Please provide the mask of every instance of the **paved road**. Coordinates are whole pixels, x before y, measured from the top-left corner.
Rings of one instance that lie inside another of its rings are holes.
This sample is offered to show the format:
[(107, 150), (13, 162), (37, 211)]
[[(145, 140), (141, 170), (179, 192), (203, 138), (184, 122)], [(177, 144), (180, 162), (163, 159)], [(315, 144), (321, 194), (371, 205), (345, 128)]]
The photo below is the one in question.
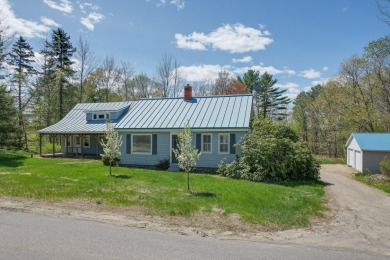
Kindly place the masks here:
[(0, 210), (0, 259), (317, 259), (388, 259), (352, 251), (340, 251), (297, 245), (276, 244), (230, 240), (221, 240), (210, 238), (192, 237), (169, 233), (163, 233), (128, 227), (120, 227), (109, 224), (66, 218), (56, 218), (25, 213)]

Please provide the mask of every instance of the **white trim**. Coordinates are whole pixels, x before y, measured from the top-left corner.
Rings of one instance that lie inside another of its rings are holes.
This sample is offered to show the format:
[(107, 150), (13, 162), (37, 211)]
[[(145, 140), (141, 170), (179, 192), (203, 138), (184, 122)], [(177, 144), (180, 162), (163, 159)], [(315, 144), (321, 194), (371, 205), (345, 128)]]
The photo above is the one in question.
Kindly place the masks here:
[[(230, 133), (219, 133), (218, 136), (218, 153), (221, 154), (230, 154)], [(221, 152), (221, 148), (220, 150), (221, 146), (220, 137), (221, 136), (223, 135), (227, 135), (228, 136), (227, 147), (227, 152)]]
[[(212, 154), (212, 133), (202, 133), (201, 136), (201, 150), (202, 154)], [(203, 137), (205, 135), (209, 135), (210, 137), (210, 151), (205, 151), (203, 150), (204, 146)]]
[[(152, 155), (153, 145), (153, 141), (152, 134), (131, 134), (131, 154), (149, 155)], [(150, 153), (146, 152), (134, 152), (133, 147), (134, 149), (134, 136), (150, 136)]]
[[(96, 113), (92, 113), (92, 120), (107, 120), (111, 119), (111, 115), (110, 112), (94, 112)], [(104, 118), (99, 118), (99, 116), (101, 116)], [(96, 119), (95, 117), (96, 115)]]

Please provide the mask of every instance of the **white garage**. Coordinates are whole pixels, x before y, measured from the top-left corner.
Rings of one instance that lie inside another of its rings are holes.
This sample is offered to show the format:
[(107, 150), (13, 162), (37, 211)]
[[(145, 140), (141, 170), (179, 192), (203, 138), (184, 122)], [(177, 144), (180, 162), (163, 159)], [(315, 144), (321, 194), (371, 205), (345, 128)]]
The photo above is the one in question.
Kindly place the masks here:
[(379, 164), (384, 158), (386, 155), (390, 160), (390, 133), (352, 133), (348, 140), (346, 144), (347, 154), (347, 165), (348, 165), (361, 172), (366, 171), (372, 173), (380, 173), (380, 168)]

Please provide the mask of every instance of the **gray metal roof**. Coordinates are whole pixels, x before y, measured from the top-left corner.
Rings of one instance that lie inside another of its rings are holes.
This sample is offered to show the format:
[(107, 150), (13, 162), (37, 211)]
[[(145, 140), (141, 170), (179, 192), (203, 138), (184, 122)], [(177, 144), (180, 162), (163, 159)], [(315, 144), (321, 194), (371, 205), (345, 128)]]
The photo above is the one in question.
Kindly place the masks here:
[(196, 97), (189, 101), (186, 101), (182, 98), (176, 98), (142, 99), (129, 109), (127, 113), (120, 122), (116, 125), (116, 129), (183, 129), (187, 121), (192, 129), (206, 129), (237, 128), (249, 128), (249, 124), (252, 107), (253, 96), (249, 94), (246, 95), (234, 95), (218, 96)]
[[(38, 131), (39, 133), (48, 134), (54, 134), (89, 133), (104, 133), (106, 130), (106, 124), (105, 120), (91, 120), (87, 121), (85, 112), (98, 111), (119, 111), (124, 109), (130, 106), (136, 102), (111, 102), (109, 103), (82, 103), (78, 104), (61, 120), (55, 124), (45, 128)], [(116, 124), (120, 119), (118, 120), (113, 120), (112, 124)]]
[(194, 97), (190, 101), (186, 101), (182, 98), (166, 98), (142, 99), (138, 101), (130, 102), (92, 103), (84, 103), (78, 104), (60, 121), (53, 125), (38, 131), (39, 133), (48, 134), (97, 133), (104, 133), (106, 130), (105, 120), (86, 120), (86, 112), (99, 111), (118, 111), (126, 109), (121, 117), (117, 120), (113, 120), (116, 129), (132, 129), (136, 130), (149, 129), (183, 129), (187, 121), (192, 129), (214, 129), (237, 128), (249, 128), (249, 124), (252, 108), (253, 96), (249, 94), (244, 95), (209, 96), (205, 97)]

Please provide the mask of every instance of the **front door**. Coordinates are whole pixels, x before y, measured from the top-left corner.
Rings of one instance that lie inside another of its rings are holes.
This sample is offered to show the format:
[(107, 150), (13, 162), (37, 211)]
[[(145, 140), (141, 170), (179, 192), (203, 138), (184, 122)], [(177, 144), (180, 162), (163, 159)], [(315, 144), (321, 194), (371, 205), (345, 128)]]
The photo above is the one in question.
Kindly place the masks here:
[(172, 144), (171, 142), (172, 148), (171, 153), (172, 163), (178, 163), (178, 161), (173, 151), (173, 149), (177, 149), (178, 143), (178, 135), (171, 135), (171, 140)]

